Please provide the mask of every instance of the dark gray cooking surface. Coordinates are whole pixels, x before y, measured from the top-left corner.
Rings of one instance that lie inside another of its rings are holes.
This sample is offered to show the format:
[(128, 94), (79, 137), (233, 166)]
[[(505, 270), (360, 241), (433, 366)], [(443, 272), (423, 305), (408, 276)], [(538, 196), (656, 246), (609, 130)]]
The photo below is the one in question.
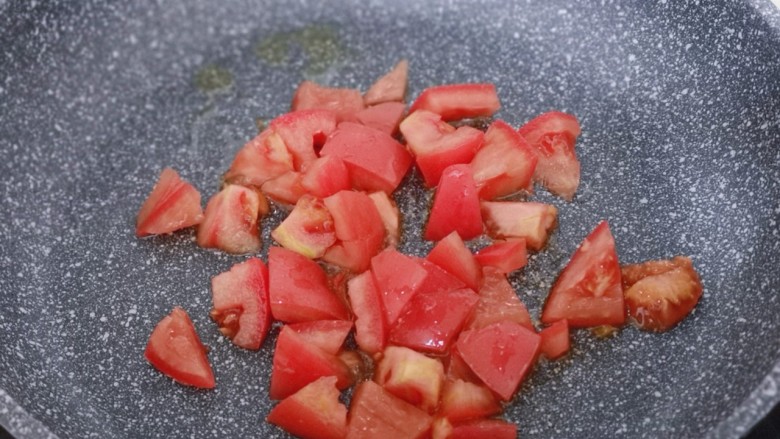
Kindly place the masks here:
[[(577, 145), (584, 176), (575, 202), (567, 205), (540, 190), (534, 198), (556, 204), (561, 222), (548, 250), (535, 256), (513, 282), (536, 317), (549, 285), (578, 243), (601, 218), (609, 219), (624, 263), (688, 253), (702, 274), (706, 293), (692, 317), (671, 332), (655, 336), (628, 327), (613, 339), (597, 340), (582, 330), (576, 334), (571, 359), (540, 366), (506, 413), (524, 437), (733, 437), (742, 434), (778, 400), (780, 329), (780, 38), (777, 11), (768, 3), (678, 1), (592, 2), (456, 2), (446, 5), (419, 1), (283, 2), (22, 2), (0, 1), (0, 423), (24, 437), (174, 437), (284, 437), (282, 432), (262, 421), (272, 405), (267, 396), (274, 332), (260, 352), (241, 351), (222, 338), (209, 318), (209, 278), (242, 259), (196, 248), (191, 232), (144, 240), (134, 238), (134, 215), (163, 166), (172, 166), (209, 197), (236, 150), (256, 132), (255, 120), (285, 113), (296, 85), (305, 77), (335, 86), (366, 87), (402, 57), (410, 59), (410, 97), (433, 84), (469, 81), (495, 81), (504, 107), (497, 116), (517, 125), (550, 108), (572, 112), (582, 120), (583, 134)], [(177, 385), (148, 366), (141, 353), (154, 324), (176, 304), (186, 308), (208, 347), (218, 384), (214, 391), (197, 391)], [(397, 197), (409, 224), (402, 250), (422, 255), (429, 248), (417, 242), (425, 216), (421, 191), (408, 184)], [(197, 73), (212, 64), (232, 75), (232, 87), (208, 94), (194, 84)], [(292, 35), (304, 44), (293, 44), (288, 61), (277, 45)], [(265, 236), (278, 216), (265, 223)]]

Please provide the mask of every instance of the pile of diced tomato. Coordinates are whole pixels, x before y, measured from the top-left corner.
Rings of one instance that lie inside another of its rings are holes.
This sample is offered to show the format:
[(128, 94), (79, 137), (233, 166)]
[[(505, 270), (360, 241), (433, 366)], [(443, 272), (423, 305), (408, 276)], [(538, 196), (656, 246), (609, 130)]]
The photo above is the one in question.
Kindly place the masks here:
[[(516, 438), (518, 427), (497, 417), (542, 356), (550, 361), (563, 357), (570, 349), (570, 328), (619, 328), (629, 315), (642, 330), (669, 330), (692, 311), (703, 290), (689, 257), (620, 266), (608, 222), (601, 221), (579, 246), (553, 285), (542, 310), (540, 331), (506, 277), (527, 264), (527, 252), (542, 251), (558, 219), (554, 205), (522, 200), (532, 193), (534, 182), (570, 202), (580, 182), (580, 168), (574, 148), (581, 129), (575, 116), (555, 111), (540, 115), (517, 129), (496, 118), (483, 130), (469, 120), (492, 118), (501, 105), (493, 84), (458, 84), (427, 87), (406, 111), (407, 63), (403, 60), (364, 93), (303, 82), (293, 96), (291, 112), (279, 116), (237, 153), (220, 189), (202, 211), (200, 192), (167, 167), (138, 214), (136, 232), (141, 237), (197, 226), (198, 245), (250, 257), (212, 278), (212, 318), (221, 332), (240, 348), (260, 350), (274, 320), (283, 323), (275, 344), (269, 398), (280, 401), (266, 419), (294, 435), (306, 438)], [(151, 364), (180, 383), (205, 388), (216, 386), (207, 354), (187, 313), (178, 306), (155, 327), (144, 354)], [(392, 195), (413, 167), (435, 194), (422, 236), (402, 235), (402, 217)], [(270, 211), (269, 199), (290, 209), (287, 218), (272, 231), (273, 241), (265, 262), (256, 255), (261, 248), (260, 220)], [(423, 239), (436, 242), (426, 257), (403, 254), (395, 248), (401, 239)], [(494, 242), (473, 254), (465, 242), (486, 235)], [(339, 401), (340, 391), (356, 385), (348, 408)]]

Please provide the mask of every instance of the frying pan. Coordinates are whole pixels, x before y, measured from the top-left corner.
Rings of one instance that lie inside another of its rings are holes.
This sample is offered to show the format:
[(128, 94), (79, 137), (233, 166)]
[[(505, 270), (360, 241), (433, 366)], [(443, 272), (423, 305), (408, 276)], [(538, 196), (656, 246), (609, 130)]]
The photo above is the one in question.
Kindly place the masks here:
[[(778, 401), (780, 315), (780, 15), (770, 3), (730, 1), (567, 2), (563, 1), (457, 1), (442, 3), (412, 1), (264, 2), (233, 1), (99, 2), (0, 2), (0, 285), (0, 423), (18, 437), (286, 437), (263, 419), (273, 405), (267, 396), (275, 329), (260, 352), (238, 350), (222, 337), (209, 319), (209, 278), (243, 258), (196, 248), (191, 231), (139, 241), (133, 235), (135, 213), (164, 165), (174, 167), (208, 197), (214, 193), (236, 150), (257, 131), (256, 123), (287, 111), (294, 87), (306, 77), (331, 86), (366, 87), (403, 56), (411, 61), (410, 97), (433, 84), (489, 80), (497, 85), (503, 106), (497, 116), (516, 126), (544, 111), (557, 108), (578, 115), (584, 131), (577, 146), (584, 177), (575, 201), (567, 204), (538, 189), (533, 198), (558, 206), (560, 224), (547, 250), (533, 256), (525, 270), (510, 279), (536, 317), (552, 281), (580, 241), (602, 219), (609, 219), (623, 263), (684, 254), (692, 256), (706, 289), (695, 313), (670, 332), (650, 335), (630, 327), (603, 341), (582, 330), (575, 334), (573, 354), (564, 361), (541, 364), (505, 413), (524, 437), (736, 437), (742, 435)], [(212, 392), (180, 387), (151, 368), (141, 354), (154, 324), (178, 304), (188, 310), (209, 352), (219, 385)], [(407, 221), (402, 251), (423, 256), (431, 245), (419, 241), (427, 197), (414, 173), (396, 196)], [(270, 229), (284, 215), (278, 208), (264, 224), (266, 255)]]

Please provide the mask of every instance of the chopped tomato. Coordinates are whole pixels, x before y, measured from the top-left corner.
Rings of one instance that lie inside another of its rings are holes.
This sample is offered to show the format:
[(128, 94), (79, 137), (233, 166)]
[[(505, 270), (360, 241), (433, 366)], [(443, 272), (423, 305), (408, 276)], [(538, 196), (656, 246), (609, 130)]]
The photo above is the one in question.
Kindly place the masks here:
[(625, 320), (625, 312), (620, 269), (614, 241), (607, 222), (603, 220), (579, 246), (569, 262), (553, 285), (544, 306), (541, 318), (543, 323), (549, 324), (566, 318), (571, 327), (593, 327), (603, 325), (621, 326)]
[(440, 115), (443, 120), (455, 120), (467, 118), (488, 117), (493, 115), (501, 106), (497, 94), (495, 86), (489, 83), (480, 84), (476, 83), (455, 84), (435, 86), (425, 89), (411, 106), (410, 113), (419, 110), (426, 110)]
[(504, 274), (490, 267), (484, 267), (482, 280), (479, 290), (479, 301), (466, 327), (470, 329), (480, 329), (497, 322), (510, 321), (519, 324), (529, 329), (534, 329), (529, 312), (512, 287)]
[(517, 425), (498, 419), (481, 419), (453, 426), (453, 429), (449, 439), (517, 439)]
[(177, 230), (199, 224), (203, 219), (200, 193), (190, 184), (180, 179), (178, 173), (171, 168), (165, 168), (162, 172), (152, 191), (139, 210), (136, 223), (136, 236), (141, 237), (149, 235), (170, 233)]
[(555, 360), (566, 354), (570, 349), (570, 338), (568, 322), (565, 318), (554, 323), (540, 332), (541, 340), (541, 352), (548, 360)]
[(227, 183), (258, 187), (262, 186), (266, 181), (276, 178), (294, 169), (293, 157), (279, 134), (273, 130), (266, 129), (243, 146), (238, 152), (224, 178)]
[(335, 355), (339, 353), (347, 337), (353, 326), (352, 321), (342, 320), (319, 320), (291, 324), (287, 325), (297, 333), (307, 342), (317, 346), (326, 352)]
[(662, 261), (650, 261), (638, 264), (624, 266), (622, 270), (625, 301), (630, 315), (641, 329), (656, 331), (665, 331), (675, 326), (691, 312), (698, 302), (702, 294), (702, 286), (698, 275), (693, 266), (690, 258), (679, 256), (670, 260)]
[(420, 291), (437, 292), (449, 291), (466, 288), (466, 284), (442, 268), (426, 259), (414, 257), (413, 259), (423, 268), (427, 271), (428, 275), (419, 288)]
[(448, 418), (450, 421), (455, 422), (492, 416), (501, 412), (501, 406), (489, 389), (482, 385), (458, 379), (451, 379), (446, 381), (442, 394), (441, 403), (437, 415)]
[(463, 359), (457, 347), (457, 343), (452, 345), (449, 356), (445, 358), (446, 374), (449, 379), (457, 379), (474, 383), (482, 383), (481, 379), (472, 371), (470, 367)]
[(433, 204), (425, 227), (424, 238), (431, 241), (437, 241), (445, 237), (452, 232), (456, 232), (465, 240), (472, 239), (482, 234), (482, 219), (480, 211), (480, 204), (471, 169), (468, 165), (460, 164), (450, 166), (444, 170), (434, 196)]
[(505, 239), (524, 238), (528, 249), (535, 250), (540, 250), (546, 243), (550, 232), (557, 222), (557, 209), (552, 205), (534, 202), (492, 202), (484, 201), (480, 204), (488, 235), (495, 239)]
[(381, 297), (370, 271), (366, 271), (348, 281), (348, 294), (352, 310), (355, 315), (355, 340), (360, 349), (370, 354), (375, 354), (384, 350), (387, 337), (387, 325)]
[(197, 237), (198, 245), (205, 248), (217, 248), (229, 253), (241, 254), (259, 251), (261, 245), (261, 239), (259, 233), (259, 222), (261, 217), (267, 213), (268, 209), (267, 201), (263, 195), (254, 190), (239, 185), (228, 185), (210, 199), (206, 207), (204, 219), (198, 228)]
[(398, 102), (385, 102), (365, 109), (354, 114), (352, 121), (377, 130), (392, 136), (397, 134), (399, 126), (404, 117), (406, 109), (405, 104)]
[(459, 290), (436, 292), (421, 291), (414, 295), (404, 308), (395, 325), (391, 327), (389, 340), (392, 344), (409, 347), (419, 351), (438, 354), (443, 354), (447, 352), (474, 308), (479, 300), (478, 296), (468, 288)]
[(524, 267), (527, 263), (527, 256), (525, 239), (521, 238), (504, 241), (499, 241), (478, 251), (475, 255), (477, 262), (484, 267), (492, 267), (502, 273), (506, 274)]
[(463, 282), (472, 290), (477, 291), (479, 286), (481, 275), (481, 270), (479, 265), (471, 252), (460, 237), (457, 232), (453, 232), (437, 243), (428, 255), (427, 259), (442, 268), (450, 274)]
[(270, 121), (269, 128), (278, 133), (293, 157), (294, 170), (302, 172), (306, 171), (308, 166), (317, 158), (317, 151), (326, 137), (333, 133), (336, 128), (336, 116), (332, 111), (314, 109), (312, 110), (294, 111), (280, 116)]
[(181, 307), (177, 307), (157, 324), (150, 337), (145, 350), (144, 355), (148, 362), (161, 372), (182, 384), (203, 388), (213, 388), (215, 384), (215, 379), (206, 354), (206, 349), (201, 342), (187, 313)]
[(336, 386), (336, 377), (320, 377), (297, 392), (283, 400), (270, 411), (267, 421), (280, 427), (291, 434), (304, 439), (341, 439), (346, 436), (347, 426), (347, 409), (345, 405), (339, 402), (339, 391)]
[(453, 427), (449, 420), (445, 417), (438, 417), (434, 419), (431, 428), (430, 439), (448, 439), (452, 433)]
[(292, 205), (296, 204), (299, 199), (307, 193), (303, 185), (303, 174), (296, 171), (288, 171), (280, 176), (265, 182), (261, 187), (262, 192), (272, 199), (280, 203)]
[(337, 122), (349, 119), (354, 113), (358, 112), (364, 108), (363, 99), (359, 91), (355, 89), (343, 88), (334, 88), (322, 86), (310, 81), (303, 81), (294, 94), (291, 107), (293, 111), (309, 109), (318, 109), (329, 110), (335, 113)]
[(228, 271), (213, 277), (211, 281), (213, 306), (209, 316), (217, 322), (221, 333), (231, 339), (234, 344), (247, 349), (258, 350), (269, 330), (271, 317), (269, 303), (269, 276), (267, 266), (259, 258), (251, 258), (243, 262), (236, 264)]
[(510, 400), (515, 391), (536, 362), (540, 344), (540, 338), (534, 331), (510, 321), (505, 321), (477, 329), (469, 330), (462, 332), (457, 342), (458, 351), (465, 362), (470, 368), (485, 384), (505, 401)]
[(351, 188), (349, 173), (346, 164), (339, 157), (333, 156), (323, 156), (312, 162), (302, 177), (301, 181), (301, 185), (306, 192), (318, 198), (324, 198), (334, 194), (342, 190), (346, 190)]
[(534, 149), (538, 158), (538, 162), (534, 174), (534, 179), (538, 181), (552, 193), (560, 196), (566, 200), (571, 201), (578, 187), (580, 180), (580, 165), (575, 152), (575, 142), (581, 131), (579, 124), (575, 116), (556, 111), (551, 111), (538, 116), (521, 127), (518, 132)]
[(370, 191), (380, 190), (390, 193), (394, 191), (412, 164), (412, 158), (404, 146), (387, 134), (372, 128), (354, 123), (345, 122), (340, 124), (338, 128), (326, 141), (321, 151), (321, 155), (326, 156), (332, 155), (341, 158), (347, 166), (352, 184), (355, 188)]
[(307, 341), (293, 329), (287, 326), (283, 326), (278, 337), (274, 352), (270, 386), (270, 398), (277, 400), (287, 398), (321, 377), (333, 376), (337, 378), (337, 387), (342, 390), (351, 384), (352, 377), (346, 365), (336, 356), (326, 352), (316, 345)]
[(433, 420), (430, 415), (386, 391), (378, 384), (372, 381), (364, 381), (358, 385), (352, 398), (348, 420), (348, 428), (347, 439), (403, 438), (416, 439), (423, 438), (430, 429)]
[(396, 396), (417, 407), (430, 413), (435, 410), (439, 402), (441, 390), (444, 379), (444, 369), (440, 360), (426, 356), (414, 350), (403, 347), (389, 346), (384, 352), (381, 360), (376, 367), (375, 379), (383, 388)]
[(400, 212), (397, 206), (387, 193), (379, 191), (368, 194), (380, 215), (383, 224), (385, 228), (385, 244), (388, 246), (396, 246), (400, 241)]
[(471, 162), (474, 173), (474, 179), (479, 190), (479, 194), (482, 199), (490, 200), (513, 194), (522, 190), (531, 190), (534, 171), (538, 160), (531, 146), (511, 126), (500, 120), (492, 123), (485, 134), (483, 147), (479, 150)]
[(403, 59), (396, 64), (392, 70), (377, 80), (366, 92), (363, 96), (365, 105), (374, 105), (389, 102), (403, 102), (405, 98), (407, 86), (408, 68), (408, 61)]
[(332, 215), (337, 239), (337, 243), (330, 247), (323, 257), (324, 260), (356, 273), (364, 272), (369, 267), (371, 258), (381, 250), (384, 240), (385, 231), (379, 213), (370, 198), (362, 192), (348, 191), (342, 191), (324, 199), (324, 203)]
[(280, 225), (270, 235), (282, 246), (311, 259), (322, 257), (328, 248), (336, 242), (336, 237), (332, 217), (322, 201), (309, 195), (305, 195), (299, 199), (294, 208)]
[(334, 319), (347, 320), (349, 316), (345, 304), (328, 288), (328, 279), (323, 269), (315, 262), (295, 252), (279, 247), (270, 247), (268, 259), (270, 287), (270, 305), (272, 314), (275, 319), (286, 322), (297, 322)]
[(420, 110), (410, 114), (400, 123), (400, 130), (403, 135), (408, 146), (414, 155), (416, 163), (425, 181), (426, 186), (431, 187), (437, 186), (444, 169), (453, 164), (469, 163), (483, 143), (484, 132), (468, 126), (454, 127), (441, 120), (441, 116), (425, 110)]
[(412, 257), (402, 254), (393, 248), (387, 248), (371, 259), (371, 270), (375, 284), (379, 291), (388, 326), (393, 326), (402, 312), (407, 303), (414, 297), (427, 276), (427, 271), (421, 267)]

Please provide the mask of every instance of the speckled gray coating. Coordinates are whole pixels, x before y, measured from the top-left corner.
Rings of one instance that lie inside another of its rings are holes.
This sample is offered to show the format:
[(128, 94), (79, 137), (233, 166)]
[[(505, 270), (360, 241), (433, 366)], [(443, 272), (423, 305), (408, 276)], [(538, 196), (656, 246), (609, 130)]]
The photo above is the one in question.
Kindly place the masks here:
[[(632, 262), (681, 254), (691, 255), (704, 280), (705, 294), (693, 316), (668, 333), (657, 335), (626, 328), (614, 339), (597, 340), (582, 330), (574, 336), (574, 353), (566, 361), (541, 365), (506, 412), (524, 437), (734, 437), (742, 434), (778, 400), (780, 329), (780, 35), (778, 15), (771, 4), (759, 2), (639, 1), (632, 2), (494, 1), (433, 3), (417, 1), (272, 2), (20, 2), (0, 0), (0, 390), (0, 423), (21, 437), (80, 437), (285, 437), (281, 431), (262, 421), (272, 405), (267, 396), (274, 331), (260, 352), (242, 352), (224, 339), (209, 319), (209, 278), (242, 259), (196, 248), (191, 232), (143, 240), (133, 237), (134, 215), (163, 166), (172, 166), (207, 196), (213, 194), (235, 151), (256, 132), (255, 119), (286, 112), (294, 88), (303, 77), (303, 61), (273, 67), (254, 56), (253, 47), (262, 37), (316, 23), (333, 25), (349, 53), (345, 61), (314, 78), (329, 85), (365, 87), (402, 57), (410, 58), (410, 96), (429, 85), (463, 81), (495, 81), (504, 105), (498, 116), (516, 125), (552, 108), (574, 112), (582, 122), (583, 134), (577, 146), (584, 176), (575, 202), (566, 204), (540, 190), (534, 198), (556, 204), (561, 222), (548, 250), (533, 256), (524, 271), (511, 279), (536, 317), (549, 285), (580, 240), (604, 217), (610, 221), (622, 262)], [(210, 392), (181, 387), (152, 369), (141, 355), (152, 326), (176, 304), (188, 310), (209, 352), (219, 386)], [(430, 247), (417, 242), (425, 214), (424, 192), (408, 185), (397, 195), (407, 221), (403, 250), (422, 255)], [(192, 85), (197, 69), (213, 62), (233, 72), (233, 87), (208, 97)]]

